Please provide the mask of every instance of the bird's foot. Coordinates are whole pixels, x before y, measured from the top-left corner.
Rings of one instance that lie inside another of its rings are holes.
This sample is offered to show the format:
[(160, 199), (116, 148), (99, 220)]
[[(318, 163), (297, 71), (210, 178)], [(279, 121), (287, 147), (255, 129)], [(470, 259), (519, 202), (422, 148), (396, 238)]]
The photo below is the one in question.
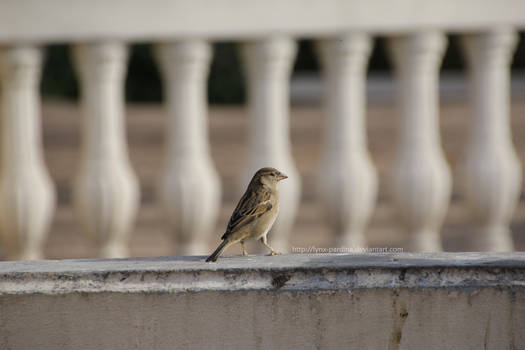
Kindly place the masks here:
[(282, 253), (273, 250), (266, 256), (270, 256), (279, 255)]

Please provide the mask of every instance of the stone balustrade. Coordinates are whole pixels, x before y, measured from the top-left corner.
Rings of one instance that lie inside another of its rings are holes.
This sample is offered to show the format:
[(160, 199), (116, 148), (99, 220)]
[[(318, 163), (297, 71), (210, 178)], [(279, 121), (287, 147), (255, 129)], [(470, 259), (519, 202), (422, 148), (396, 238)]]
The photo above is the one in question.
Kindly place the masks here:
[(42, 157), (38, 85), (42, 52), (48, 42), (70, 42), (81, 86), (83, 118), (82, 143), (73, 193), (79, 224), (102, 257), (127, 256), (127, 241), (139, 203), (138, 181), (129, 163), (125, 129), (123, 85), (129, 41), (153, 41), (165, 88), (165, 103), (168, 114), (164, 167), (158, 188), (168, 224), (177, 244), (177, 254), (203, 254), (202, 237), (209, 234), (218, 212), (222, 188), (209, 151), (205, 83), (211, 57), (210, 43), (220, 40), (238, 40), (246, 74), (250, 123), (248, 132), (250, 161), (245, 170), (245, 181), (256, 168), (272, 165), (286, 172), (291, 178), (282, 185), (281, 214), (275, 226), (276, 248), (286, 249), (301, 193), (301, 180), (291, 155), (289, 117), (289, 80), (296, 50), (295, 38), (306, 37), (317, 40), (325, 81), (326, 138), (321, 164), (325, 175), (320, 178), (320, 195), (325, 203), (327, 224), (334, 230), (337, 246), (366, 246), (366, 224), (374, 209), (378, 185), (376, 172), (367, 150), (365, 103), (366, 69), (374, 35), (387, 35), (395, 68), (400, 116), (398, 152), (391, 173), (390, 187), (401, 219), (411, 237), (412, 250), (441, 251), (440, 228), (450, 201), (451, 171), (441, 149), (438, 102), (438, 74), (448, 32), (461, 33), (470, 78), (471, 132), (463, 163), (464, 193), (472, 210), (472, 222), (479, 231), (472, 240), (471, 249), (506, 251), (514, 249), (509, 224), (521, 190), (521, 168), (512, 143), (509, 125), (509, 69), (516, 42), (516, 31), (525, 28), (525, 3), (516, 0), (424, 2), (405, 0), (393, 3), (376, 0), (342, 2), (334, 0), (316, 1), (306, 4), (301, 1), (177, 1), (156, 0), (147, 2), (119, 0), (97, 5), (82, 1), (51, 0), (0, 3), (1, 150), (0, 155), (0, 244), (8, 259), (39, 258), (54, 209), (54, 190)]

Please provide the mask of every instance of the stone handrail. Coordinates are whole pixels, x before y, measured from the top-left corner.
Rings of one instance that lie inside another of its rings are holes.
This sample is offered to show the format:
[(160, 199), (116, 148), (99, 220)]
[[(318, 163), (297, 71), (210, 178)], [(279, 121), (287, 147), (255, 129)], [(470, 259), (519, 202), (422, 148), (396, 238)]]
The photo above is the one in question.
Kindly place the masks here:
[(290, 0), (285, 2), (277, 0), (255, 1), (216, 0), (212, 2), (205, 0), (151, 0), (147, 2), (136, 0), (123, 0), (87, 2), (80, 0), (27, 0), (23, 1), (6, 1), (1, 3), (0, 20), (0, 43), (39, 42), (72, 42), (111, 39), (141, 41), (184, 40), (197, 37), (201, 38), (234, 40), (260, 38), (284, 34), (293, 36), (312, 37), (333, 37), (349, 31), (360, 31), (378, 34), (387, 34), (422, 31), (430, 29), (437, 29), (454, 32), (473, 32), (485, 31), (504, 26), (521, 28), (525, 26), (525, 4), (519, 0), (503, 0), (496, 2), (488, 0), (439, 1), (398, 0), (386, 2), (381, 0), (315, 0), (306, 4), (301, 0)]

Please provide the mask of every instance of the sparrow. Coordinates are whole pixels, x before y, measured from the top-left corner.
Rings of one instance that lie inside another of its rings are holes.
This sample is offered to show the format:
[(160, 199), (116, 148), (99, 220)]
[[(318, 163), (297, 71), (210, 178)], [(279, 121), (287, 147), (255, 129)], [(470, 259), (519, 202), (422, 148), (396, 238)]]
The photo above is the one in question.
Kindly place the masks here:
[(226, 248), (240, 241), (242, 249), (242, 255), (248, 255), (243, 242), (247, 240), (259, 240), (272, 252), (268, 255), (275, 255), (279, 253), (267, 244), (267, 235), (274, 223), (278, 215), (279, 207), (279, 194), (276, 183), (289, 177), (272, 167), (266, 167), (257, 171), (250, 182), (245, 193), (241, 198), (230, 218), (225, 232), (221, 238), (222, 242), (218, 247), (206, 260), (206, 262), (215, 262)]

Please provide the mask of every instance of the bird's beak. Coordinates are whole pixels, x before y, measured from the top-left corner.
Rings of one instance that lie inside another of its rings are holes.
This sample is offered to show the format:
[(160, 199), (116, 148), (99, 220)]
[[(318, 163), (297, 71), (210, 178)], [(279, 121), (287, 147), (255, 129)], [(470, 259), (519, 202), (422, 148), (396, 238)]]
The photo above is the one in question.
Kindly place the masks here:
[(282, 173), (281, 172), (278, 176), (278, 180), (281, 181), (279, 180), (287, 179), (288, 177), (286, 174)]

